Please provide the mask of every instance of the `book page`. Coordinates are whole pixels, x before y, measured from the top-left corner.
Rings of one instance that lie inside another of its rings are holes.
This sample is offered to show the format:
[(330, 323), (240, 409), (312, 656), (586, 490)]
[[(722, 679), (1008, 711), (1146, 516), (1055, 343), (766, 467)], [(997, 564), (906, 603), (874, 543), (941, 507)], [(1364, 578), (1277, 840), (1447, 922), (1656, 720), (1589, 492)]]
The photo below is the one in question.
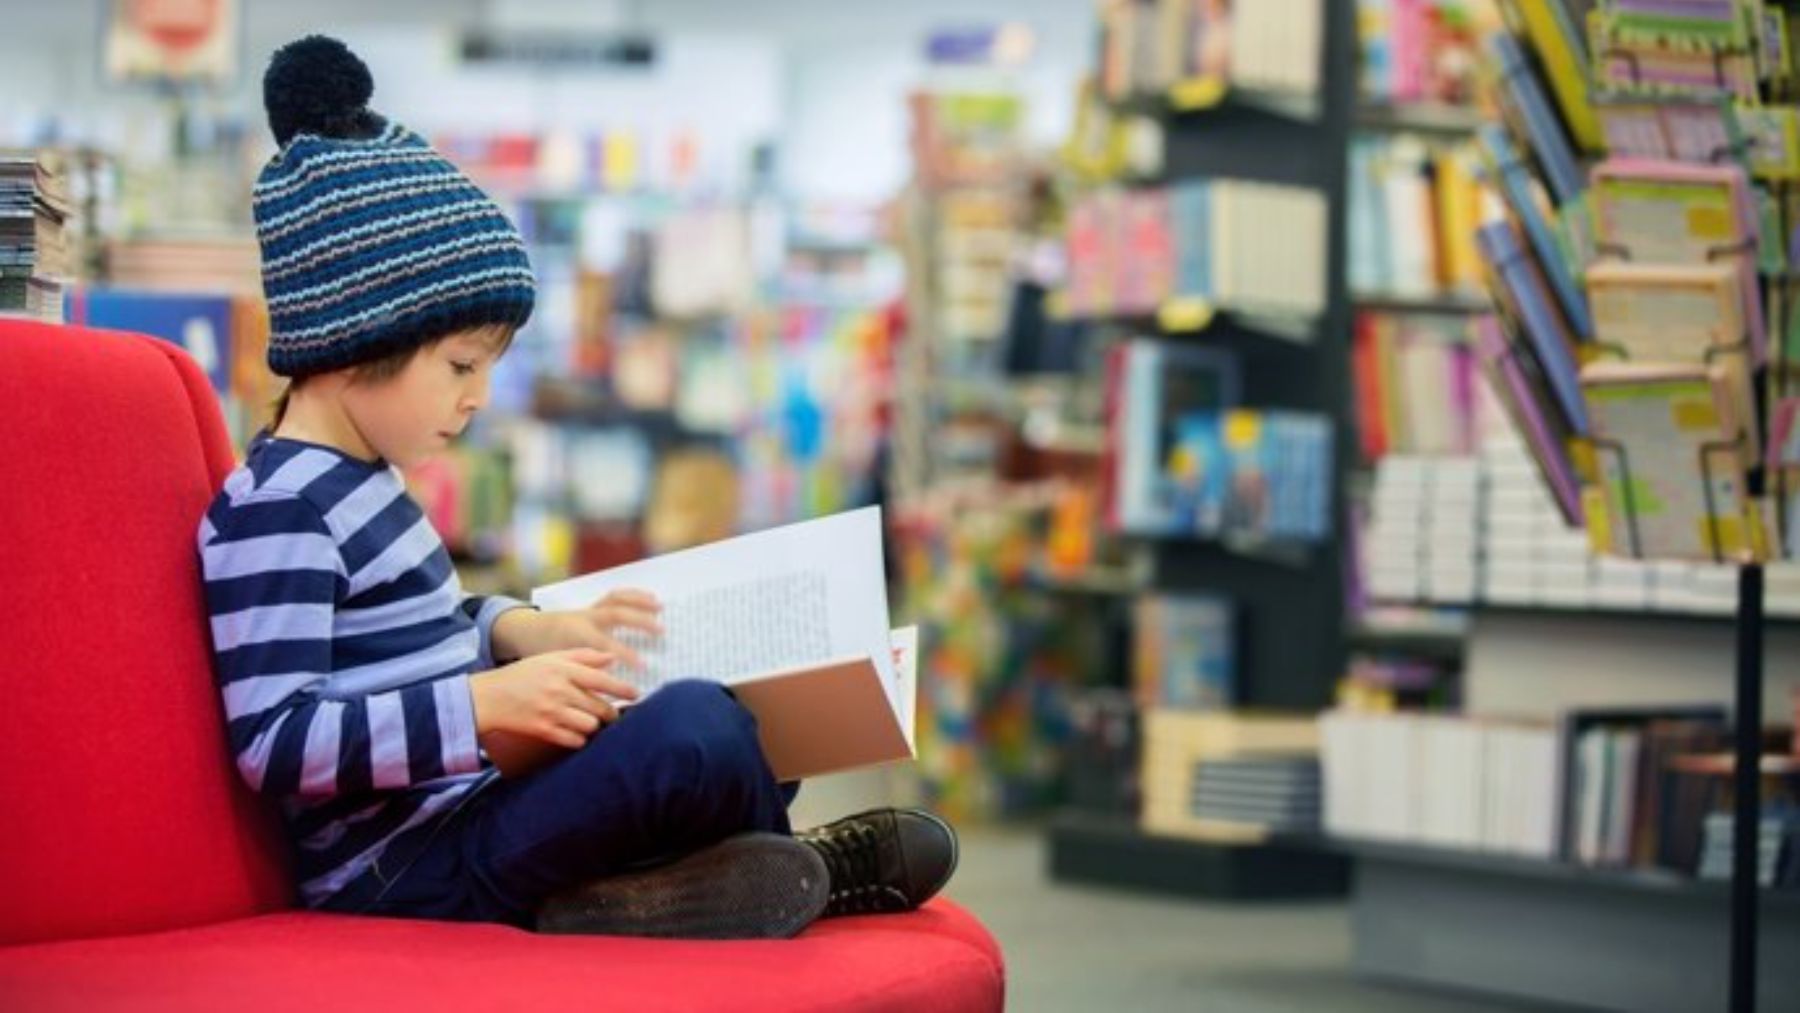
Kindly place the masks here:
[(879, 508), (872, 507), (746, 535), (572, 579), (534, 590), (532, 604), (545, 609), (585, 609), (616, 589), (642, 589), (655, 595), (663, 605), (663, 636), (652, 638), (636, 631), (618, 630), (619, 639), (643, 653), (646, 667), (636, 670), (621, 665), (616, 672), (649, 693), (672, 679), (698, 678), (727, 684), (753, 676), (845, 658), (871, 658), (899, 714), (894, 661), (891, 653)]
[(655, 637), (633, 628), (616, 631), (618, 640), (639, 652), (647, 664), (642, 668), (617, 665), (614, 672), (647, 693), (666, 682), (686, 677), (714, 678), (727, 683), (734, 677), (807, 665), (831, 657), (825, 574), (817, 570), (757, 577), (665, 601), (661, 621), (678, 635)]

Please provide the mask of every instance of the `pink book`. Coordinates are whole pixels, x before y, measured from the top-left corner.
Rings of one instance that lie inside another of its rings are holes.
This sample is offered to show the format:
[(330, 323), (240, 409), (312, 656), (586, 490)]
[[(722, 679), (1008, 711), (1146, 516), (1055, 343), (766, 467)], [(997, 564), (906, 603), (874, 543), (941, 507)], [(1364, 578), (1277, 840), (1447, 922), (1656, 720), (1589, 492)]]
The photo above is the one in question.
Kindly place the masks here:
[(1579, 485), (1563, 439), (1550, 422), (1544, 404), (1551, 394), (1527, 377), (1498, 318), (1486, 314), (1475, 321), (1475, 350), (1489, 383), (1516, 429), (1526, 441), (1540, 473), (1565, 519), (1571, 525), (1581, 525), (1583, 516)]

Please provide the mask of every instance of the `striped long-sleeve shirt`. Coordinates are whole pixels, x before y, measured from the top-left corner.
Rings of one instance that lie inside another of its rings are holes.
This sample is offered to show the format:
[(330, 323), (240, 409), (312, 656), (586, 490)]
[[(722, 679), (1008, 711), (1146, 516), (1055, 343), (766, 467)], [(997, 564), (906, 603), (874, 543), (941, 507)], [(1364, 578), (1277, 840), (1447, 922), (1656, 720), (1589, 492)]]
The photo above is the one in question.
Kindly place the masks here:
[(279, 799), (297, 861), (303, 901), (316, 906), (368, 869), (397, 836), (442, 816), (481, 780), (488, 765), (477, 742), (468, 675), (492, 666), (491, 629), (499, 613), (522, 604), (510, 599), (465, 596), (440, 538), (391, 466), (369, 464), (329, 448), (291, 440), (258, 438), (245, 463), (231, 474), (201, 523), (198, 535), (214, 651), (214, 667), (225, 710), (231, 749), (242, 777), (259, 793)]

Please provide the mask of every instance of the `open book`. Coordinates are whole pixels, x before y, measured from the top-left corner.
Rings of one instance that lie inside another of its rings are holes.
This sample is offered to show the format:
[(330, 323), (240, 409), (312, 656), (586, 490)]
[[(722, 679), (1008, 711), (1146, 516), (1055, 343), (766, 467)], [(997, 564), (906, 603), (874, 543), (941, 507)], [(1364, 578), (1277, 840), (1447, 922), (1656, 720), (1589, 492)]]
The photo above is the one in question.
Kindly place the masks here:
[(871, 507), (743, 536), (622, 566), (535, 589), (531, 602), (544, 609), (584, 609), (615, 589), (643, 589), (661, 600), (663, 635), (654, 638), (633, 629), (618, 632), (619, 639), (639, 652), (645, 663), (641, 668), (618, 666), (614, 673), (641, 689), (640, 703), (667, 682), (689, 677), (726, 684), (757, 718), (763, 749), (778, 780), (786, 781), (913, 758), (917, 660), (917, 628), (889, 630), (879, 508)]

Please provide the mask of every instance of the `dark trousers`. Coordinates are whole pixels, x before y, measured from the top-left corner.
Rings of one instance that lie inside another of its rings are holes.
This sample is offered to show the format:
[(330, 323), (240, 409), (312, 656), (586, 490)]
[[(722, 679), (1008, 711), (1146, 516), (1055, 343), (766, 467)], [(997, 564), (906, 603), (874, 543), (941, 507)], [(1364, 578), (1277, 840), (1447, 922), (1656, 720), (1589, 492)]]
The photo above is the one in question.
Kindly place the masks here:
[(697, 849), (743, 831), (791, 832), (786, 809), (798, 785), (777, 785), (757, 740), (755, 718), (719, 685), (698, 681), (669, 683), (596, 735), (580, 750), (526, 778), (496, 780), (440, 825), (418, 829), (393, 842), (375, 867), (325, 903), (330, 910), (528, 925), (540, 901), (573, 885)]

